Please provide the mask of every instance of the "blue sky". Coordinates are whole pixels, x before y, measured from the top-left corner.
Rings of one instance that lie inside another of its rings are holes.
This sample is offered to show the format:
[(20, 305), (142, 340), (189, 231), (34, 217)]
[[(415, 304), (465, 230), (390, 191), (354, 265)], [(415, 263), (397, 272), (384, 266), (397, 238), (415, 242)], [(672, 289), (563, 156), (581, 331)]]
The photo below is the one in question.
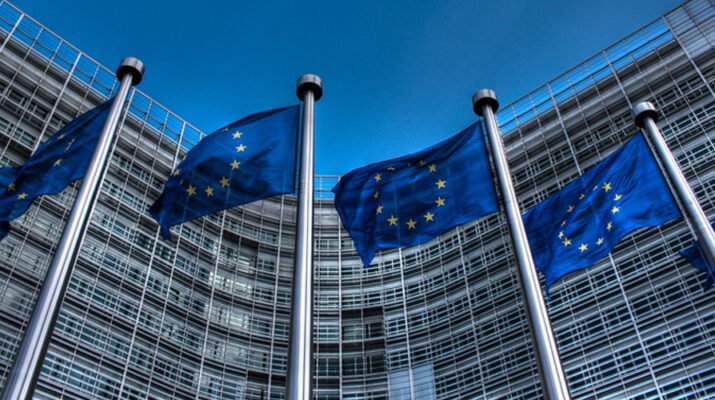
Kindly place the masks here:
[(324, 96), (316, 105), (316, 172), (320, 174), (342, 174), (365, 164), (414, 152), (459, 132), (477, 118), (471, 111), (470, 97), (478, 88), (494, 88), (503, 105), (513, 101), (675, 7), (679, 2), (667, 0), (539, 1), (518, 0), (496, 1), (455, 0), (429, 1), (227, 1), (136, 0), (106, 1), (13, 0), (14, 4), (90, 56), (112, 69), (127, 55), (140, 57), (148, 68), (140, 89), (206, 133), (253, 112), (298, 103), (294, 84), (302, 73), (317, 73), (324, 81)]

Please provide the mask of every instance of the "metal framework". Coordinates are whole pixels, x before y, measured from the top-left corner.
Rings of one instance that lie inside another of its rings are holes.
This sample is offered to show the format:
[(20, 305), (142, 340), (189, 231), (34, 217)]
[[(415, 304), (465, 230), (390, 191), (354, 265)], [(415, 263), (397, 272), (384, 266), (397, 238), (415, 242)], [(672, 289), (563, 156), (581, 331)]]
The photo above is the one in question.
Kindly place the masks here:
[[(157, 226), (146, 213), (173, 167), (204, 134), (138, 90), (132, 94), (103, 187), (63, 302), (35, 396), (40, 399), (164, 399), (285, 399), (297, 198), (285, 196), (255, 203), (176, 227), (172, 241), (161, 241)], [(338, 178), (317, 176), (315, 182), (315, 356), (314, 397), (319, 399), (538, 398), (543, 394), (504, 216), (494, 215), (464, 225), (425, 245), (382, 253), (364, 270), (348, 236), (340, 227), (328, 191)], [(707, 0), (688, 2), (496, 113), (521, 210), (530, 208), (609, 154), (636, 131), (629, 112), (635, 103), (651, 100), (662, 113), (658, 125), (710, 220), (715, 216), (715, 21), (715, 7)], [(703, 276), (675, 254), (694, 242), (685, 222), (677, 221), (662, 227), (644, 230), (625, 239), (606, 260), (553, 286), (547, 307), (573, 399), (630, 398), (705, 398), (715, 396), (715, 309), (711, 293), (702, 293)], [(0, 165), (21, 165), (35, 147), (73, 117), (107, 99), (119, 87), (114, 74), (5, 1), (0, 3)], [(0, 386), (4, 385), (32, 308), (78, 189), (73, 186), (60, 195), (44, 197), (13, 225), (13, 233), (0, 243)]]

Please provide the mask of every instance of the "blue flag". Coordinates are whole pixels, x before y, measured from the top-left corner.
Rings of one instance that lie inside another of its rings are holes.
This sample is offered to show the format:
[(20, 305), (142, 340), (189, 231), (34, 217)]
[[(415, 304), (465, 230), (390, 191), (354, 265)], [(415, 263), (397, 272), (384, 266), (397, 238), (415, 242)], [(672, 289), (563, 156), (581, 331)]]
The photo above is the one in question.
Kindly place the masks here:
[(34, 199), (42, 195), (50, 195), (62, 192), (70, 182), (83, 178), (92, 156), (112, 104), (110, 100), (73, 120), (41, 145), (20, 168), (7, 167), (0, 170), (0, 181), (3, 185), (0, 191), (0, 239), (7, 235), (10, 229), (9, 222), (23, 214), (30, 206)]
[(17, 175), (18, 168), (12, 167), (4, 167), (0, 169), (0, 195), (5, 193), (8, 187), (15, 179)]
[[(706, 274), (707, 278), (703, 286), (706, 290), (711, 288), (715, 282), (715, 269), (708, 263), (701, 250), (698, 241), (694, 245), (679, 252), (679, 254), (685, 258), (694, 267)], [(715, 229), (715, 224), (712, 225)]]
[(413, 154), (369, 165), (352, 171), (345, 175), (333, 189), (335, 196), (335, 206), (345, 227), (350, 235), (365, 266), (369, 265), (378, 250), (404, 247), (426, 242), (455, 226), (494, 212), (498, 209), (494, 186), (481, 129), (478, 124), (474, 124), (460, 133), (432, 147)]
[(207, 136), (191, 149), (166, 183), (162, 194), (149, 210), (150, 215), (159, 222), (164, 239), (170, 238), (170, 227), (216, 212), (275, 195), (294, 192), (299, 112), (297, 105), (250, 115)]
[(552, 284), (572, 272), (587, 268), (607, 255), (623, 237), (640, 228), (657, 226), (681, 216), (680, 212), (642, 134), (638, 133), (626, 144), (581, 176), (577, 178), (562, 189), (528, 211), (523, 217), (527, 234), (536, 266), (546, 277), (546, 293)]
[[(7, 190), (8, 186), (12, 184), (17, 174), (18, 168), (12, 167), (4, 167), (0, 169), (0, 196), (3, 196)], [(1, 240), (10, 233), (10, 225), (8, 221), (0, 222), (0, 240)]]

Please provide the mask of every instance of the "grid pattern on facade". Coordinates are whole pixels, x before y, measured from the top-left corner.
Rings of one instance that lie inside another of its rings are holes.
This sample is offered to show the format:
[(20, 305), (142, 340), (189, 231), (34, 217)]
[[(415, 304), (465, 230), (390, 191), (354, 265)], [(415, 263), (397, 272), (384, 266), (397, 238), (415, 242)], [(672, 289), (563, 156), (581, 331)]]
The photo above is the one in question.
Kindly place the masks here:
[[(103, 188), (65, 298), (37, 391), (37, 398), (143, 398), (284, 399), (295, 225), (295, 197), (284, 196), (243, 206), (176, 227), (171, 241), (161, 241), (157, 225), (145, 214), (174, 166), (204, 134), (138, 90), (132, 90)], [(542, 393), (505, 219), (500, 213), (463, 225), (424, 245), (380, 253), (371, 266), (363, 269), (349, 236), (340, 226), (328, 191), (339, 177), (316, 177), (315, 283), (315, 397), (319, 399), (356, 399), (417, 398), (434, 393), (437, 398), (538, 398)], [(693, 0), (499, 111), (498, 116), (522, 208), (533, 206), (609, 154), (634, 133), (629, 106), (643, 100), (652, 100), (665, 115), (659, 123), (708, 215), (715, 213), (715, 106), (714, 7), (707, 0)], [(714, 307), (700, 288), (702, 277), (674, 254), (693, 243), (686, 223), (677, 221), (660, 228), (645, 230), (625, 239), (606, 260), (553, 286), (549, 310), (573, 397), (581, 399), (709, 397), (715, 386)], [(118, 87), (112, 73), (6, 2), (0, 4), (0, 165), (20, 165), (42, 141), (75, 116), (107, 99)], [(60, 195), (44, 197), (13, 225), (13, 232), (0, 245), (0, 386), (5, 380), (76, 191), (73, 186)]]

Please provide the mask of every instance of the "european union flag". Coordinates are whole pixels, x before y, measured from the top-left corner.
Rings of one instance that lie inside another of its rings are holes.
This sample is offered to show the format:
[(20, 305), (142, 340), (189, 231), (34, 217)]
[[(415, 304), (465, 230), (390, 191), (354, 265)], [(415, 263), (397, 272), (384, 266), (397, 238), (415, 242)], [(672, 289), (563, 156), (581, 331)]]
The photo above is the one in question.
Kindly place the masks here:
[[(0, 169), (0, 196), (4, 196), (7, 191), (8, 187), (12, 184), (16, 177), (18, 172), (18, 168), (12, 167), (4, 167)], [(2, 221), (0, 224), (0, 240), (9, 234), (10, 228), (10, 224), (6, 221)]]
[(166, 183), (162, 194), (150, 208), (149, 213), (159, 222), (165, 240), (171, 236), (170, 227), (199, 217), (278, 194), (292, 193), (294, 189), (298, 131), (299, 106), (295, 105), (250, 115), (207, 136), (191, 149)]
[(494, 186), (481, 129), (478, 124), (474, 124), (460, 133), (432, 147), (413, 154), (369, 165), (352, 171), (345, 175), (333, 189), (335, 196), (335, 206), (345, 227), (350, 235), (365, 266), (369, 265), (378, 250), (397, 248), (426, 242), (455, 226), (494, 212), (498, 210)]
[(642, 134), (638, 133), (626, 144), (581, 176), (527, 212), (523, 217), (527, 234), (537, 268), (546, 276), (546, 293), (553, 283), (572, 272), (587, 268), (608, 254), (623, 237), (640, 228), (657, 226), (681, 216), (681, 214)]
[[(693, 266), (707, 275), (707, 279), (703, 286), (706, 290), (711, 288), (715, 282), (715, 271), (712, 266), (708, 263), (701, 250), (698, 241), (694, 245), (681, 251), (678, 253), (682, 256)], [(712, 225), (715, 229), (715, 224)]]
[(12, 167), (4, 167), (0, 169), (0, 194), (5, 193), (8, 187), (15, 179), (17, 175), (18, 168)]
[(110, 100), (73, 120), (42, 144), (20, 168), (7, 167), (0, 170), (0, 181), (3, 185), (0, 194), (0, 239), (7, 235), (10, 229), (9, 221), (21, 216), (30, 206), (34, 199), (42, 195), (49, 195), (59, 193), (70, 183), (83, 177), (90, 161), (113, 101)]

